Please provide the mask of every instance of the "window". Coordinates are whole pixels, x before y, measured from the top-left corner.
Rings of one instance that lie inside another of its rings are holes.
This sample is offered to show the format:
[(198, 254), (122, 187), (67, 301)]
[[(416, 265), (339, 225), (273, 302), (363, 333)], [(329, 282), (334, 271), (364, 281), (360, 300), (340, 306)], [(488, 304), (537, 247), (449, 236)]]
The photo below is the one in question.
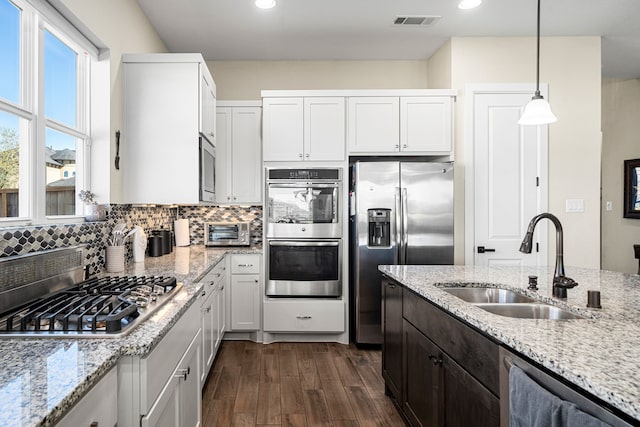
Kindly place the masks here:
[(60, 217), (82, 215), (82, 206), (76, 195), (80, 190), (88, 187), (89, 167), (88, 157), (89, 127), (89, 75), (91, 62), (96, 58), (88, 53), (71, 26), (44, 2), (31, 2), (27, 0), (0, 0), (0, 223), (15, 220), (42, 222)]

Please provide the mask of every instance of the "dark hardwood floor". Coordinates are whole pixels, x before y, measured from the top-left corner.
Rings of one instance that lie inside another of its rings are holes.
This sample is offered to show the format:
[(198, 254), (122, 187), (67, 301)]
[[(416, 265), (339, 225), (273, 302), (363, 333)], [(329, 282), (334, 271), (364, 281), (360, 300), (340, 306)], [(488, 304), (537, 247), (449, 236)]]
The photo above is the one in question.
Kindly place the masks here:
[(381, 374), (381, 352), (377, 350), (359, 350), (353, 345), (344, 345), (333, 343), (275, 343), (266, 345), (242, 341), (224, 341), (203, 391), (202, 421), (204, 427), (251, 426), (273, 425), (278, 426), (405, 426), (389, 398), (384, 393), (384, 384)]

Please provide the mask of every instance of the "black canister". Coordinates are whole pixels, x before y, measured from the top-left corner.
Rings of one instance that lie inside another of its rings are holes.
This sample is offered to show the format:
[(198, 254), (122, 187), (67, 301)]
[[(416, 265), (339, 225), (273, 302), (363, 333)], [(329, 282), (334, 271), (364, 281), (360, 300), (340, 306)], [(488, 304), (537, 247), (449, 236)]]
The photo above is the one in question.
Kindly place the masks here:
[(173, 241), (172, 237), (172, 233), (170, 230), (160, 229), (158, 230), (154, 230), (152, 231), (153, 235), (157, 235), (162, 236), (163, 240), (162, 246), (163, 248), (163, 254), (168, 254), (172, 252)]
[(153, 235), (148, 238), (148, 255), (151, 257), (155, 257), (162, 256), (164, 253), (163, 248), (164, 244), (164, 240), (163, 236), (159, 235)]

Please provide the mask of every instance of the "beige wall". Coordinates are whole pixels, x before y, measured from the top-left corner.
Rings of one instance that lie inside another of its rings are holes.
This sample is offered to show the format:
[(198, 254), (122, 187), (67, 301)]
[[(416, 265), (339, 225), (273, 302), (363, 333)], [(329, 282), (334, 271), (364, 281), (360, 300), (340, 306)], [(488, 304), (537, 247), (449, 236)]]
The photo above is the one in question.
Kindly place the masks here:
[(294, 90), (311, 89), (315, 90), (348, 89), (427, 89), (427, 60), (423, 61), (206, 61), (216, 83), (218, 100), (260, 100), (260, 90)]
[[(596, 37), (564, 37), (560, 38), (543, 38), (541, 42), (541, 61), (540, 80), (549, 84), (549, 100), (559, 121), (549, 126), (549, 211), (557, 215), (563, 223), (565, 264), (598, 268), (600, 263), (600, 156), (601, 64), (600, 39)], [(451, 85), (457, 90), (455, 142), (456, 172), (455, 190), (456, 194), (456, 263), (464, 263), (464, 87), (470, 83), (527, 83), (535, 81), (535, 38), (452, 38), (450, 47), (445, 44), (444, 49), (450, 49), (451, 67)], [(585, 199), (585, 213), (565, 214), (565, 199)], [(550, 264), (555, 256), (555, 239), (550, 237)]]
[[(63, 0), (65, 6), (89, 28), (109, 49), (110, 65), (109, 75), (110, 85), (109, 97), (110, 103), (108, 131), (93, 140), (92, 154), (100, 159), (99, 169), (103, 170), (102, 176), (92, 177), (92, 187), (105, 189), (96, 191), (99, 200), (109, 200), (113, 203), (119, 203), (122, 199), (122, 170), (116, 170), (114, 165), (115, 149), (115, 131), (122, 128), (123, 118), (122, 76), (121, 55), (125, 53), (142, 53), (167, 52), (167, 48), (159, 37), (138, 5), (135, 0), (111, 0), (107, 2), (100, 0)], [(110, 184), (105, 188), (104, 183), (110, 174)]]
[[(640, 122), (639, 118), (640, 108), (640, 79), (632, 80), (604, 80), (602, 86), (602, 124), (603, 134), (602, 169), (602, 269), (631, 273), (638, 273), (638, 261), (634, 258), (633, 244), (640, 244), (640, 220), (623, 218), (623, 160), (640, 158)], [(612, 201), (612, 211), (606, 211), (605, 205), (606, 201)]]
[(452, 69), (451, 71), (452, 63), (451, 59), (452, 51), (452, 44), (450, 39), (428, 60), (427, 68), (429, 88), (432, 89), (448, 89), (452, 88)]

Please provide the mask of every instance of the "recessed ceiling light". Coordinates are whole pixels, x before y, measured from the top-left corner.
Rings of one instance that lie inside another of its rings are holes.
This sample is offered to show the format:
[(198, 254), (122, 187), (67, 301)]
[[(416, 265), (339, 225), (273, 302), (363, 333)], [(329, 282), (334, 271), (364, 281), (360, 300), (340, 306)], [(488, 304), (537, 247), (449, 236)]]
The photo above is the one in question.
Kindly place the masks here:
[(474, 8), (478, 6), (482, 3), (482, 0), (461, 0), (458, 6), (460, 10), (461, 9), (470, 9)]
[(267, 9), (273, 8), (276, 4), (276, 1), (274, 0), (256, 0), (255, 3), (255, 4), (258, 8)]

